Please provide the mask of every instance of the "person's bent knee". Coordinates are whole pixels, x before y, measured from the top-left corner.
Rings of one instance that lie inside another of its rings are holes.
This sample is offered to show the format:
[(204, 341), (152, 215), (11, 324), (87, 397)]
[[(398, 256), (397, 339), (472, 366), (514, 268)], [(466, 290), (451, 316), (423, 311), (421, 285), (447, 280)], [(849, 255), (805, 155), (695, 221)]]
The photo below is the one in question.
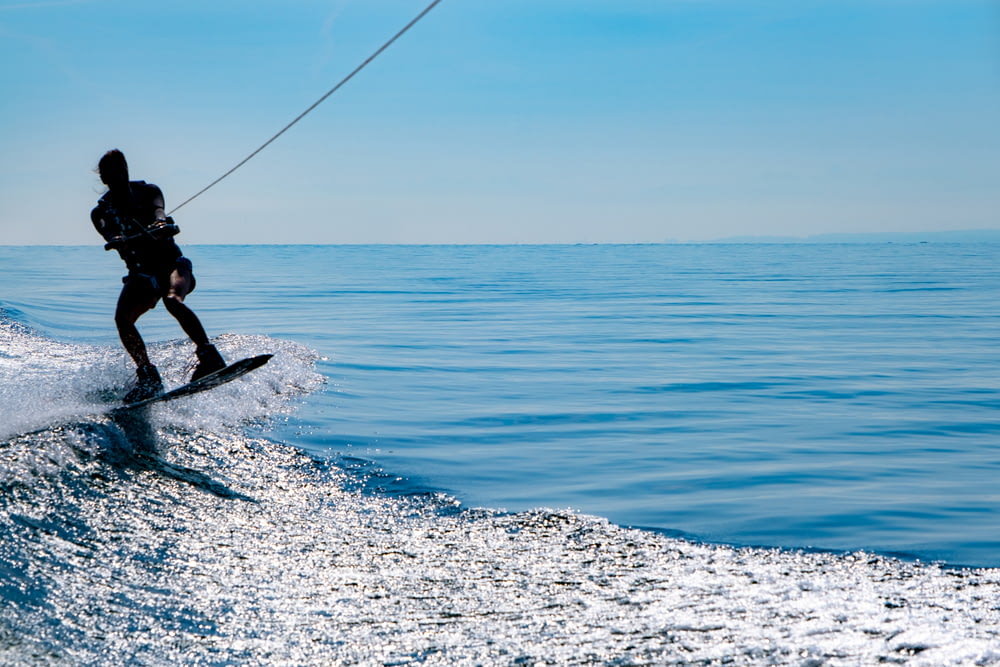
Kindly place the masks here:
[(173, 312), (177, 309), (184, 307), (184, 297), (178, 293), (171, 292), (163, 297), (163, 302), (168, 311)]

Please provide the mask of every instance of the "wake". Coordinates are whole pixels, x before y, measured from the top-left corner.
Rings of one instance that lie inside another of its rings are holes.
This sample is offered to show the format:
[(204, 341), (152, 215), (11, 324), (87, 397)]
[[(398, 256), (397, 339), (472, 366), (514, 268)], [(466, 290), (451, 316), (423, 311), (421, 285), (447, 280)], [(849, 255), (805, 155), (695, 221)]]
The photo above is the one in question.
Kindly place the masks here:
[[(76, 423), (106, 423), (109, 419), (108, 412), (118, 406), (134, 379), (134, 366), (121, 348), (62, 343), (40, 335), (16, 321), (5, 318), (0, 321), (0, 440)], [(312, 392), (324, 381), (315, 368), (317, 352), (295, 342), (258, 335), (223, 334), (214, 341), (223, 356), (231, 360), (267, 353), (275, 355), (267, 365), (246, 376), (198, 395), (151, 406), (145, 410), (147, 417), (158, 425), (191, 430), (233, 427), (247, 422), (263, 420), (288, 412), (293, 398)], [(150, 357), (158, 367), (168, 390), (186, 384), (195, 363), (193, 348), (187, 341), (177, 340), (149, 345)]]

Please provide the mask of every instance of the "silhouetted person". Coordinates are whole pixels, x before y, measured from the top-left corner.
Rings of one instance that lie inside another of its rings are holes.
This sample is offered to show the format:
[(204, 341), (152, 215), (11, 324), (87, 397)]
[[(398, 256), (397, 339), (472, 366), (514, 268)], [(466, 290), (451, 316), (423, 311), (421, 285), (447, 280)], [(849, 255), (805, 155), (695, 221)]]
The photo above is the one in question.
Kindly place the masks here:
[(210, 342), (197, 316), (184, 302), (185, 297), (194, 290), (196, 282), (192, 272), (192, 263), (184, 256), (172, 237), (179, 231), (173, 220), (165, 215), (163, 194), (157, 186), (141, 181), (130, 181), (126, 159), (122, 152), (116, 149), (107, 152), (99, 161), (98, 169), (102, 182), (109, 187), (90, 214), (93, 224), (106, 241), (105, 250), (116, 249), (126, 264), (129, 272), (123, 279), (124, 284), (117, 303), (115, 318), (121, 341), (137, 366), (137, 385), (124, 397), (127, 403), (157, 395), (163, 387), (159, 372), (149, 359), (145, 344), (135, 325), (140, 316), (153, 308), (160, 299), (196, 346), (196, 354), (199, 362), (192, 376), (193, 380), (225, 367), (225, 361)]

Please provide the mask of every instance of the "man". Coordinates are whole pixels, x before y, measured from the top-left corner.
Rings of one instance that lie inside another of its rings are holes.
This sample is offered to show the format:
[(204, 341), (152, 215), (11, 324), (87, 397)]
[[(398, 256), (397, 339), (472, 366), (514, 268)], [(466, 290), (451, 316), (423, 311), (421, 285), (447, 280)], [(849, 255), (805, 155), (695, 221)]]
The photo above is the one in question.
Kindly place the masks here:
[(195, 287), (191, 261), (185, 258), (172, 237), (180, 231), (171, 218), (165, 217), (163, 193), (157, 186), (141, 181), (130, 181), (127, 162), (123, 153), (116, 149), (107, 152), (99, 161), (98, 170), (101, 179), (108, 189), (91, 213), (92, 223), (106, 241), (105, 250), (116, 249), (126, 264), (129, 272), (123, 279), (124, 284), (117, 303), (115, 319), (122, 343), (137, 366), (137, 385), (124, 397), (127, 403), (154, 396), (162, 391), (163, 385), (157, 368), (150, 362), (145, 344), (136, 327), (139, 317), (154, 307), (161, 298), (165, 307), (195, 344), (198, 363), (192, 376), (193, 380), (225, 367), (225, 362), (217, 350), (210, 342), (197, 316), (183, 301)]

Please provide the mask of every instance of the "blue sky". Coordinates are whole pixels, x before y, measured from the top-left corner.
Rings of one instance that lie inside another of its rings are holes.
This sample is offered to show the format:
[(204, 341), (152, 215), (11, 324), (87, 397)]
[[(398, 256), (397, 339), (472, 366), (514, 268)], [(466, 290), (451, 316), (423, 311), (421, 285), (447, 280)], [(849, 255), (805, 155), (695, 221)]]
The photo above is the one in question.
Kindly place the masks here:
[[(964, 0), (444, 0), (425, 19), (348, 84), (247, 165), (176, 213), (183, 243), (437, 243), (648, 242), (714, 239), (738, 235), (806, 235), (834, 232), (1000, 229), (1000, 2)], [(97, 244), (88, 215), (102, 188), (92, 169), (103, 151), (116, 146), (128, 155), (133, 177), (156, 182), (174, 207), (229, 169), (323, 94), (428, 4), (429, 0), (232, 1), (0, 0), (0, 202), (0, 244)]]

